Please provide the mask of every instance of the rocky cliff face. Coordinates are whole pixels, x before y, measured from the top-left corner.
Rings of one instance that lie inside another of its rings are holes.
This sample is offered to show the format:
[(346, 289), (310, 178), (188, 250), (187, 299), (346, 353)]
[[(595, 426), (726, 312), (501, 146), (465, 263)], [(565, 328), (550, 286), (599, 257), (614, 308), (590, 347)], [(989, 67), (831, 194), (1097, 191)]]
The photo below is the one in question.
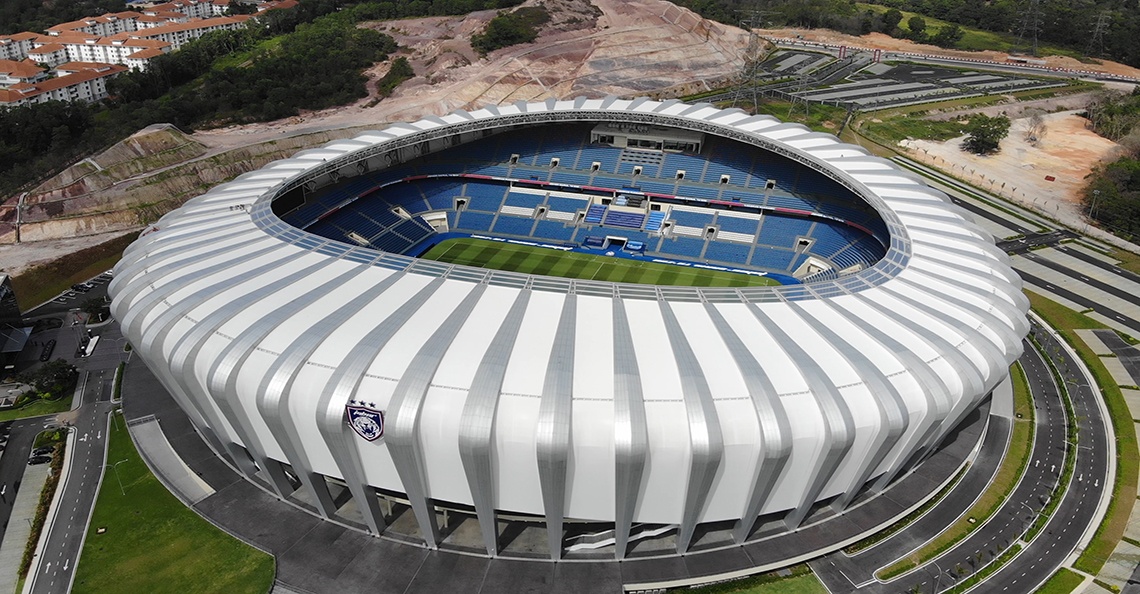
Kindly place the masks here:
[[(305, 135), (213, 153), (189, 136), (169, 126), (149, 128), (125, 140), (97, 156), (77, 164), (33, 190), (25, 198), (19, 241), (24, 242), (43, 241), (134, 230), (154, 221), (191, 198), (218, 184), (304, 148), (355, 134), (358, 130), (334, 131)], [(16, 240), (14, 231), (0, 236), (0, 243), (12, 243)]]

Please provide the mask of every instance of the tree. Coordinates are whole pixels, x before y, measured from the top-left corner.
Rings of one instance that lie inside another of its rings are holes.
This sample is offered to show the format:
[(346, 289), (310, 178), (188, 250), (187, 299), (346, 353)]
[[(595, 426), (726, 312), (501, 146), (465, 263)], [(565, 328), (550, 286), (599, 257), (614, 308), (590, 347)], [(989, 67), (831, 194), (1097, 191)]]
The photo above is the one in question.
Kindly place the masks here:
[(907, 23), (911, 38), (917, 41), (925, 40), (925, 36), (926, 21), (920, 16), (916, 15), (909, 18)]
[(488, 22), (483, 31), (471, 37), (471, 46), (482, 55), (501, 48), (523, 43), (528, 43), (537, 39), (538, 27), (549, 20), (549, 13), (541, 6), (520, 8), (512, 12), (502, 12)]
[(1044, 111), (1034, 109), (1030, 112), (1031, 114), (1028, 119), (1028, 123), (1025, 135), (1026, 141), (1035, 144), (1041, 140), (1046, 134), (1047, 128), (1044, 117)]
[(884, 31), (889, 34), (896, 29), (903, 19), (902, 13), (897, 9), (892, 8), (885, 12), (883, 18)]
[(981, 114), (975, 114), (971, 118), (967, 127), (968, 135), (963, 144), (964, 149), (975, 154), (984, 155), (993, 153), (999, 150), (1000, 141), (1008, 135), (1010, 124), (1009, 118), (1003, 115), (992, 117)]
[(404, 81), (414, 77), (415, 73), (412, 67), (406, 58), (401, 56), (394, 60), (387, 74), (378, 81), (377, 86), (377, 94), (381, 97), (388, 97), (394, 90), (398, 86)]
[(940, 28), (931, 40), (935, 44), (941, 47), (953, 47), (964, 37), (964, 31), (957, 24), (949, 23)]
[(108, 309), (107, 302), (105, 299), (97, 298), (88, 298), (81, 304), (81, 311), (88, 314), (95, 322), (101, 322)]
[(31, 385), (39, 393), (51, 393), (58, 395), (75, 386), (78, 376), (78, 371), (75, 366), (62, 359), (55, 359), (17, 377), (19, 381)]
[(257, 5), (254, 3), (248, 3), (237, 0), (231, 0), (226, 9), (226, 15), (229, 16), (249, 14), (257, 14)]

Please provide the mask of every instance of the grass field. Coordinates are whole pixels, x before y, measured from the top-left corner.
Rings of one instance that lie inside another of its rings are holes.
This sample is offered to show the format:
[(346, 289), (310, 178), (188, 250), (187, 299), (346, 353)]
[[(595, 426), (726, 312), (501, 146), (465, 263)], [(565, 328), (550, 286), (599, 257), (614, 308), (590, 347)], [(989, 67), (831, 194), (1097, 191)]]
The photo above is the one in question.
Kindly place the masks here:
[[(78, 566), (73, 590), (76, 594), (153, 592), (262, 594), (268, 591), (274, 579), (274, 558), (229, 536), (187, 508), (156, 479), (139, 456), (120, 417), (117, 426), (112, 423), (107, 459), (112, 465), (121, 460), (114, 471), (108, 468), (101, 486)], [(123, 495), (117, 479), (121, 479)]]
[(71, 409), (74, 392), (70, 389), (67, 395), (53, 400), (37, 400), (19, 408), (0, 411), (0, 422), (33, 417), (69, 411)]
[(1036, 594), (1068, 594), (1074, 591), (1077, 587), (1083, 583), (1083, 576), (1067, 568), (1062, 567), (1056, 572), (1038, 589)]
[(500, 270), (577, 279), (657, 285), (736, 287), (779, 285), (778, 281), (767, 277), (691, 268), (609, 256), (570, 252), (473, 238), (463, 238), (442, 241), (420, 257), (424, 259)]

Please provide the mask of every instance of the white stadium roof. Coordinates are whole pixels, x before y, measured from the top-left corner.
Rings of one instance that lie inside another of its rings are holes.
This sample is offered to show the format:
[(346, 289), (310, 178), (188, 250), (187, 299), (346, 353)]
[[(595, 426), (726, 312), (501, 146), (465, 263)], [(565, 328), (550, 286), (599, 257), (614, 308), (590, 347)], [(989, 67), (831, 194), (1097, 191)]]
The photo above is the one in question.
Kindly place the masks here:
[[(212, 443), (255, 472), (243, 450), (282, 488), (276, 465), (289, 464), (323, 512), (329, 512), (323, 476), (345, 481), (373, 532), (386, 528), (372, 487), (406, 495), (428, 545), (439, 544), (432, 504), (450, 502), (475, 507), (489, 552), (495, 554), (494, 517), (498, 511), (544, 517), (554, 551), (565, 519), (613, 522), (619, 558), (634, 524), (678, 525), (678, 551), (685, 551), (699, 522), (736, 521), (742, 539), (760, 514), (783, 513), (794, 528), (815, 502), (832, 498), (841, 510), (866, 485), (882, 486), (938, 442), (1006, 376), (1028, 327), (1022, 284), (990, 236), (941, 193), (887, 161), (799, 125), (706, 105), (608, 98), (507, 105), (405, 123), (296, 154), (216, 188), (165, 216), (126, 251), (111, 285), (113, 311), (136, 350)], [(328, 240), (288, 226), (269, 209), (273, 198), (301, 185), (328, 183), (330, 172), (349, 177), (377, 166), (388, 151), (463, 132), (559, 121), (633, 121), (711, 133), (780, 153), (835, 179), (877, 208), (891, 234), (889, 252), (873, 267), (837, 279), (802, 285), (738, 289), (646, 286), (548, 278), (422, 261)], [(352, 401), (387, 413), (384, 439), (365, 441), (347, 426), (345, 410)]]

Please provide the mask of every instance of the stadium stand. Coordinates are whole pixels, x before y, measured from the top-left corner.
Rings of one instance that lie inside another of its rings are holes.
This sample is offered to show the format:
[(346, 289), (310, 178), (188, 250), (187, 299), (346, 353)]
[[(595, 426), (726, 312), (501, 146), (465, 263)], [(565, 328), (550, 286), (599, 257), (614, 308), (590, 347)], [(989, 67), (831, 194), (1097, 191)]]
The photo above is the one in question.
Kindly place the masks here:
[(713, 211), (701, 212), (685, 211), (674, 208), (670, 213), (670, 217), (677, 225), (702, 228), (713, 223)]
[(542, 204), (544, 196), (540, 195), (511, 192), (506, 195), (505, 206), (512, 206), (532, 208)]
[(668, 240), (662, 243), (660, 251), (665, 254), (671, 254), (693, 259), (699, 259), (702, 250), (705, 244), (704, 240), (693, 239), (683, 237), (679, 237), (672, 240)]
[[(810, 254), (841, 268), (872, 265), (883, 255), (888, 236), (885, 225), (869, 205), (851, 203), (840, 185), (776, 155), (745, 150), (730, 140), (708, 137), (702, 154), (633, 150), (586, 143), (588, 129), (567, 123), (561, 132), (538, 137), (509, 131), (417, 159), (414, 165), (399, 165), (327, 188), (282, 218), (311, 232), (341, 241), (360, 242), (362, 238), (384, 251), (402, 252), (435, 233), (417, 214), (445, 211), (451, 232), (488, 233), (569, 243), (576, 237), (579, 245), (611, 237), (625, 238), (625, 250), (698, 261), (705, 260), (784, 272), (798, 268)], [(581, 198), (515, 191), (505, 181), (468, 179), (458, 176), (475, 173), (525, 180), (550, 180), (550, 190), (573, 195), (577, 186), (591, 186)], [(817, 217), (786, 216), (771, 212), (770, 208), (790, 209), (836, 217), (872, 231), (872, 237), (855, 227)], [(596, 187), (613, 188), (613, 206), (645, 207), (648, 212), (633, 212), (590, 203), (591, 197), (599, 197)], [(582, 224), (595, 227), (588, 238), (577, 230), (576, 215), (587, 208)], [(735, 213), (712, 201), (705, 207), (703, 200), (731, 202), (744, 206)], [(455, 198), (465, 198), (465, 209), (457, 214)], [(643, 204), (648, 198), (663, 208), (651, 211)], [(719, 228), (715, 238), (705, 236), (709, 225)], [(447, 176), (402, 181), (411, 175)], [(744, 214), (749, 212), (765, 212), (761, 221)], [(663, 240), (660, 234), (669, 221), (672, 226)], [(684, 179), (674, 179), (678, 169), (687, 171)], [(392, 212), (400, 206), (411, 220)], [(796, 245), (800, 237), (811, 239), (809, 245)], [(641, 167), (641, 175), (630, 178), (634, 167)], [(558, 167), (550, 168), (552, 157), (559, 159)], [(769, 180), (775, 180), (775, 188), (764, 187)]]
[(486, 232), (490, 230), (494, 215), (490, 214), (468, 211), (461, 213), (455, 228), (466, 230), (480, 232)]
[(492, 232), (520, 236), (530, 236), (535, 221), (532, 219), (528, 219), (512, 216), (506, 216), (500, 215), (494, 225)]
[(604, 225), (623, 227), (634, 229), (640, 229), (644, 224), (646, 217), (645, 213), (639, 213), (609, 210), (607, 211), (603, 220)]
[(586, 224), (601, 224), (606, 212), (607, 208), (606, 206), (599, 204), (593, 204), (588, 209), (584, 219)]
[(786, 217), (770, 216), (764, 218), (760, 228), (758, 243), (771, 246), (791, 248), (798, 236), (807, 236), (814, 222), (810, 220)]
[(539, 220), (533, 234), (534, 237), (566, 242), (570, 241), (576, 228), (565, 226), (562, 222)]
[(653, 211), (649, 213), (645, 226), (647, 231), (656, 231), (660, 230), (661, 226), (665, 219), (665, 213), (661, 211)]
[(754, 235), (756, 233), (758, 225), (758, 220), (721, 215), (716, 218), (716, 224), (724, 231)]

